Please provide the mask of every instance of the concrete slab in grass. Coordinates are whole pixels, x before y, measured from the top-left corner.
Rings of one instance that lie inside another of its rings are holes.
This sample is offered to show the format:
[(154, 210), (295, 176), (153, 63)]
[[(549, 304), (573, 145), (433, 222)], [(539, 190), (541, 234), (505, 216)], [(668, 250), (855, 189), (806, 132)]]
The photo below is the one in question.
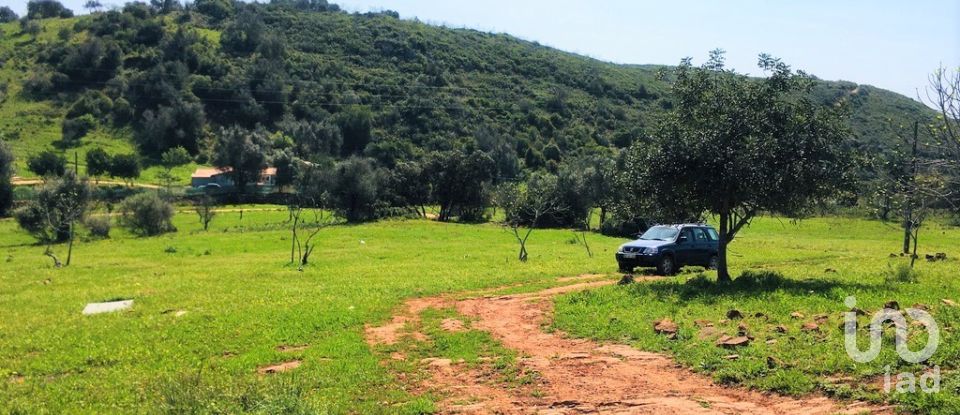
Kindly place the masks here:
[(88, 303), (83, 310), (83, 315), (89, 315), (113, 312), (129, 309), (133, 306), (134, 300), (125, 300), (121, 301), (117, 301), (100, 303)]

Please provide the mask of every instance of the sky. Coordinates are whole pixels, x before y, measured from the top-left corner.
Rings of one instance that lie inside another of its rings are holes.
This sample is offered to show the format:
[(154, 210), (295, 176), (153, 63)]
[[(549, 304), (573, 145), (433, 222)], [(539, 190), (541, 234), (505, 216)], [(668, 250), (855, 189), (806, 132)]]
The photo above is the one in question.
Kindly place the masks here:
[[(510, 34), (531, 41), (611, 62), (634, 64), (675, 64), (687, 56), (701, 63), (711, 49), (726, 49), (728, 65), (744, 73), (755, 73), (757, 54), (764, 52), (779, 57), (792, 66), (828, 80), (846, 80), (892, 90), (913, 98), (926, 86), (928, 75), (942, 64), (954, 68), (960, 67), (960, 1), (952, 0), (728, 0), (647, 1), (615, 0), (598, 1), (540, 0), (332, 0), (349, 11), (395, 10), (405, 19), (414, 19), (433, 24)], [(27, 1), (0, 0), (0, 5), (7, 5), (22, 15)], [(64, 0), (63, 4), (81, 13), (83, 0)], [(104, 5), (121, 4), (121, 0), (100, 0)]]

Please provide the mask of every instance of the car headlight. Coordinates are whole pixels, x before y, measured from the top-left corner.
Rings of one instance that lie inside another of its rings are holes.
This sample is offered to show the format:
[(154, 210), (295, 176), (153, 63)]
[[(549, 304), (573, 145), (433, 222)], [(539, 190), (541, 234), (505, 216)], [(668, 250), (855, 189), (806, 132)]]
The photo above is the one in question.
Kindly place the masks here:
[(647, 247), (649, 248), (645, 248), (643, 252), (647, 254), (655, 254), (658, 252), (658, 248), (654, 247)]

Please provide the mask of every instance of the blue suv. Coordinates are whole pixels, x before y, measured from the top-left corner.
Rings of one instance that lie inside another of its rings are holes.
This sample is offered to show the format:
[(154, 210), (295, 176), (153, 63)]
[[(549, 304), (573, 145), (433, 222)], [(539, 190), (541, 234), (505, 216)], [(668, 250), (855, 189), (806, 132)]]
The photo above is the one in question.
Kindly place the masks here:
[(719, 242), (718, 233), (712, 226), (701, 224), (678, 224), (676, 225), (660, 225), (651, 227), (636, 240), (623, 245), (617, 250), (616, 257), (620, 271), (630, 273), (637, 267), (656, 267), (658, 275), (674, 275), (682, 266), (691, 265), (697, 265), (713, 269), (717, 268)]

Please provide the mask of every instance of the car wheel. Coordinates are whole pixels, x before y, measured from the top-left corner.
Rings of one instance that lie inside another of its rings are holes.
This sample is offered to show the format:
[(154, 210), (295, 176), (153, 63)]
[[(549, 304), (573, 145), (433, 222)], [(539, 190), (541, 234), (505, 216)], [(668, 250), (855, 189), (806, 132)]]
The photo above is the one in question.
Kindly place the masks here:
[(657, 270), (658, 274), (666, 276), (675, 274), (676, 270), (676, 265), (673, 258), (670, 256), (663, 256), (659, 262), (657, 266)]
[(710, 257), (710, 258), (707, 265), (707, 269), (714, 270), (718, 268), (719, 264), (719, 260), (717, 255), (714, 255)]

